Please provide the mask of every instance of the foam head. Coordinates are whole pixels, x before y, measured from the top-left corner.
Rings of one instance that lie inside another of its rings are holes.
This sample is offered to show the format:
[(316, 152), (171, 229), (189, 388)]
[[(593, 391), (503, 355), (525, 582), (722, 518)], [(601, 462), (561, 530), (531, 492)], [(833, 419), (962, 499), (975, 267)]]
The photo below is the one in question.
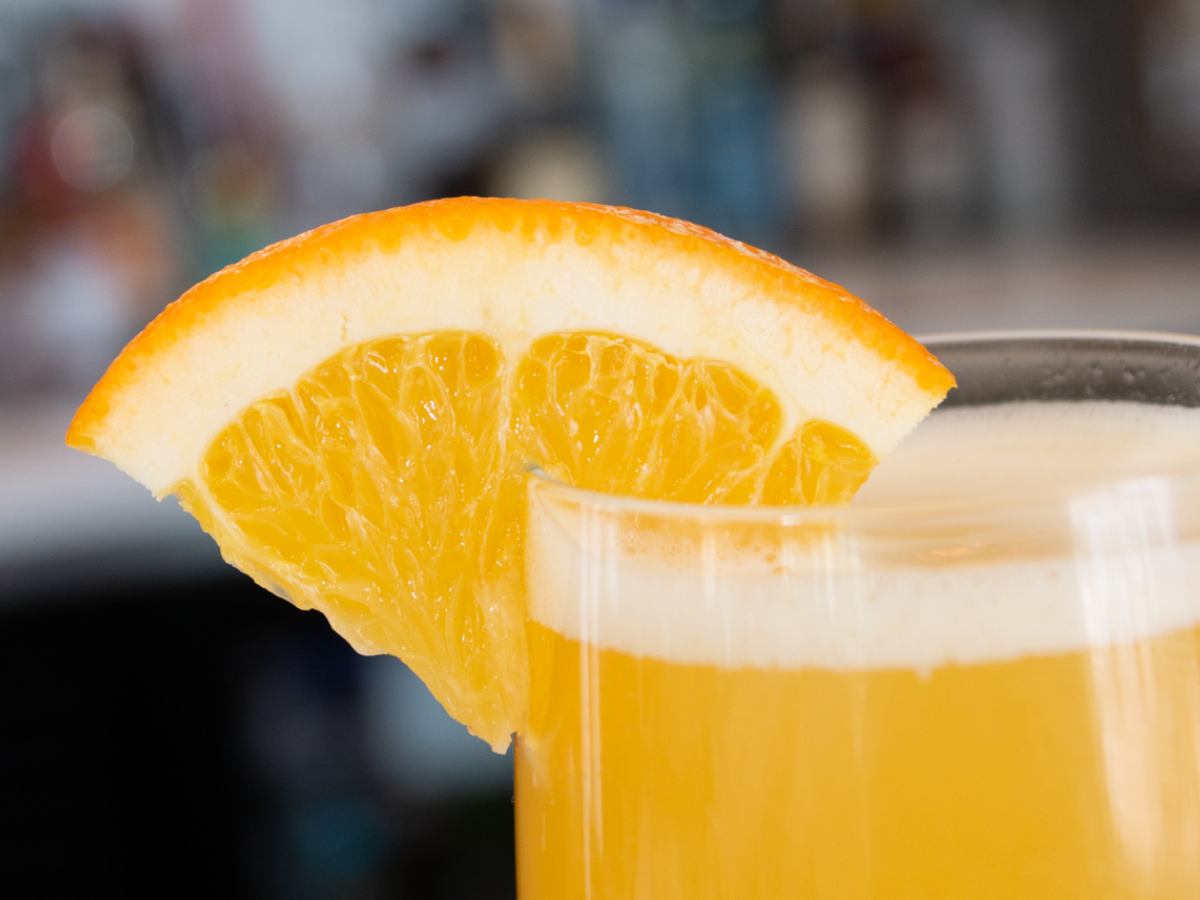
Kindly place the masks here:
[(1127, 642), (1200, 622), (1200, 547), (1187, 520), (1200, 504), (1182, 502), (1183, 494), (1200, 492), (1186, 477), (1200, 469), (1200, 410), (1126, 403), (1013, 403), (951, 410), (932, 416), (876, 471), (850, 510), (775, 514), (768, 511), (706, 510), (680, 515), (534, 483), (528, 558), (530, 613), (535, 620), (568, 637), (640, 656), (727, 667), (914, 668), (990, 662)]

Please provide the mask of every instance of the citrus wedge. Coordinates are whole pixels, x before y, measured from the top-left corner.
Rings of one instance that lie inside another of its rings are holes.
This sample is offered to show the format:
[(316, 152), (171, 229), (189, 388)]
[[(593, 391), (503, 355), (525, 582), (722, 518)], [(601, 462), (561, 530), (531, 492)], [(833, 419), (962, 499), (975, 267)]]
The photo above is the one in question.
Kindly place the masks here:
[(565, 203), (462, 198), (353, 217), (270, 247), (198, 284), (168, 308), (125, 349), (77, 413), (67, 443), (107, 458), (161, 496), (175, 493), (220, 545), (226, 559), (301, 607), (316, 607), (362, 653), (396, 653), (421, 676), (450, 713), (499, 750), (523, 721), (528, 697), (522, 546), (527, 465), (588, 488), (661, 499), (737, 503), (833, 502), (848, 499), (873, 467), (944, 395), (954, 380), (920, 345), (846, 292), (772, 256), (688, 223), (625, 209)]

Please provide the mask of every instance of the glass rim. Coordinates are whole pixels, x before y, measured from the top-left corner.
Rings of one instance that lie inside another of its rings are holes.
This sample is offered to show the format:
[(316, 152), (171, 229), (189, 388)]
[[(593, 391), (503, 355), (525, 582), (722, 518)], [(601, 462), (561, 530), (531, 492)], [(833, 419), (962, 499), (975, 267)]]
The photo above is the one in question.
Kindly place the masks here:
[[(1077, 496), (1119, 486), (1153, 481), (1170, 485), (1174, 490), (1195, 490), (1200, 497), (1200, 456), (1198, 452), (1196, 474), (1150, 475), (1114, 479), (1048, 491), (1021, 493), (1003, 497), (983, 495), (959, 500), (911, 501), (855, 507), (852, 502), (843, 506), (706, 504), (694, 502), (649, 499), (613, 494), (573, 486), (554, 478), (534, 464), (527, 469), (533, 489), (579, 507), (587, 507), (618, 515), (637, 515), (715, 523), (773, 524), (784, 527), (839, 524), (892, 525), (898, 517), (953, 518), (965, 515), (1003, 516), (1021, 512), (1030, 514), (1059, 508)], [(915, 336), (921, 344), (934, 351), (940, 346), (1019, 342), (1081, 342), (1159, 344), (1194, 347), (1200, 355), (1200, 336), (1165, 332), (1095, 329), (1015, 329), (999, 331), (972, 331), (939, 333)], [(1082, 402), (1052, 399), (1034, 402)], [(1022, 402), (1018, 399), (997, 402)]]
[(1087, 340), (1162, 343), (1200, 347), (1200, 335), (1182, 333), (1117, 329), (1038, 328), (1031, 329), (977, 330), (954, 332), (936, 332), (913, 336), (915, 340), (927, 347), (933, 344), (966, 343), (984, 343), (1023, 340)]

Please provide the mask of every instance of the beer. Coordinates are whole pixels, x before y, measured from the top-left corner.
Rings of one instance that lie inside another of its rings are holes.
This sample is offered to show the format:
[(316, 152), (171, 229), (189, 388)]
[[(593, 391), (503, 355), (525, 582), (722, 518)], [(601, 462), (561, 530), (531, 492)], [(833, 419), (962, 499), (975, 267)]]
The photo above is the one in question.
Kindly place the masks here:
[(778, 529), (774, 540), (725, 522), (671, 542), (635, 507), (636, 527), (595, 510), (569, 515), (535, 499), (530, 558), (532, 713), (517, 749), (518, 881), (523, 900), (547, 898), (764, 898), (1196, 898), (1200, 893), (1200, 562), (1169, 474), (1186, 474), (1200, 445), (1200, 413), (1117, 403), (1022, 404), (949, 411), (926, 423), (869, 482), (855, 517), (921, 500), (989, 496), (1001, 511), (1013, 493), (1056, 496), (1039, 518), (991, 516), (987, 528), (926, 510), (912, 513), (911, 523), (928, 522), (927, 535), (899, 549), (892, 518), (860, 535), (853, 520)]

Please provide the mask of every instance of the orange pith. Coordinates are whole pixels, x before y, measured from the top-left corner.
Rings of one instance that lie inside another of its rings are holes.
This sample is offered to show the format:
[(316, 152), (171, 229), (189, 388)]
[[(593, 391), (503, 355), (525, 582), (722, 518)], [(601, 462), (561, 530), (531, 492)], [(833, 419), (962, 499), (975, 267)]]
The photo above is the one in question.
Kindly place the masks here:
[(848, 432), (829, 423), (807, 422), (793, 436), (783, 436), (779, 401), (727, 362), (675, 359), (646, 344), (614, 335), (576, 332), (543, 336), (513, 365), (484, 335), (459, 332), (383, 338), (348, 348), (301, 378), (293, 389), (264, 398), (241, 413), (213, 439), (201, 462), (199, 483), (181, 482), (175, 490), (236, 565), (303, 607), (318, 607), (359, 650), (401, 654), (452, 713), (497, 745), (521, 719), (527, 689), (522, 592), (523, 472), (534, 462), (559, 479), (594, 490), (678, 501), (736, 503), (836, 502), (849, 499), (874, 465), (873, 454)]
[(779, 258), (690, 223), (651, 213), (615, 207), (537, 201), (481, 200), (477, 198), (455, 198), (353, 216), (268, 247), (209, 277), (169, 306), (126, 347), (78, 411), (68, 434), (68, 443), (81, 449), (97, 450), (95, 432), (109, 415), (112, 395), (134, 381), (165, 347), (207, 327), (210, 317), (231, 305), (248, 305), (275, 283), (312, 277), (313, 273), (377, 251), (387, 252), (428, 234), (437, 234), (452, 242), (463, 242), (482, 225), (519, 233), (533, 244), (561, 239), (588, 246), (616, 238), (649, 239), (674, 253), (699, 255), (756, 284), (758, 291), (785, 304), (809, 309), (844, 333), (846, 340), (859, 342), (909, 375), (921, 389), (942, 396), (954, 383), (953, 377), (918, 343), (847, 291)]

